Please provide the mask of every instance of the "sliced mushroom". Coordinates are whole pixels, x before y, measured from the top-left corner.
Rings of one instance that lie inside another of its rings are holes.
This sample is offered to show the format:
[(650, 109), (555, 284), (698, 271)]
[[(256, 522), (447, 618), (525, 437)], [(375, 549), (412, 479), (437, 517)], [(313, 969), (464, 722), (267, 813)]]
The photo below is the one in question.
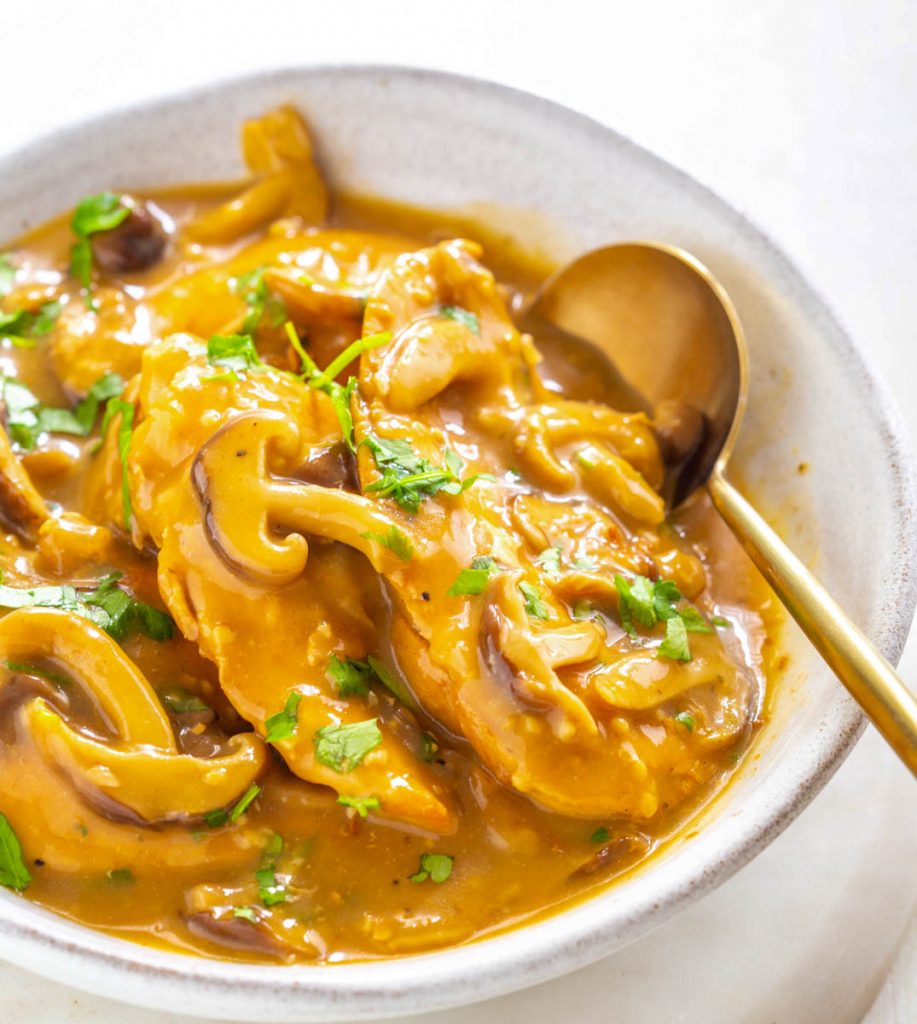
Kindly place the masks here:
[(0, 427), (0, 514), (8, 526), (26, 541), (34, 542), (40, 528), (51, 516), (47, 506), (13, 451), (6, 430)]
[(115, 228), (92, 235), (91, 242), (94, 263), (106, 274), (117, 275), (136, 273), (150, 268), (160, 260), (165, 250), (167, 239), (166, 231), (147, 203), (130, 199), (128, 216)]

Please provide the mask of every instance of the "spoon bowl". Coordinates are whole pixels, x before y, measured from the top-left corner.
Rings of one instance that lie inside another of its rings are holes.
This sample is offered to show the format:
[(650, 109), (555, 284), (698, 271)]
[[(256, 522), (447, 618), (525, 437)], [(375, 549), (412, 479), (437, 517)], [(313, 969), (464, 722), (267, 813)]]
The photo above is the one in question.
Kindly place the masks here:
[(669, 468), (665, 497), (670, 507), (677, 505), (698, 487), (705, 484), (716, 508), (811, 642), (902, 760), (917, 777), (917, 701), (896, 673), (778, 535), (726, 479), (725, 472), (740, 429), (748, 392), (748, 354), (741, 322), (728, 293), (705, 266), (685, 250), (653, 242), (629, 242), (593, 250), (552, 274), (534, 298), (525, 327), (539, 331), (545, 326), (549, 346), (562, 334), (577, 340), (578, 346), (594, 346), (601, 358), (593, 361), (593, 390), (604, 390), (603, 400), (624, 410), (649, 412)]

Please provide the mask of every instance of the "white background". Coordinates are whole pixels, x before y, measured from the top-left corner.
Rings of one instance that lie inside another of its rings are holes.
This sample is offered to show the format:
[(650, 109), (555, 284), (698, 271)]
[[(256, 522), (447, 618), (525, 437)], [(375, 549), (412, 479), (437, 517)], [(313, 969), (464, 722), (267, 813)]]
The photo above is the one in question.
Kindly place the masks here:
[[(613, 126), (713, 187), (773, 236), (824, 295), (891, 385), (913, 435), (917, 430), (917, 4), (914, 0), (676, 0), (668, 2), (531, 2), (315, 2), (311, 0), (158, 0), (78, 0), (0, 0), (0, 130), (0, 150), (10, 149), (72, 120), (115, 106), (257, 68), (319, 62), (402, 63), (442, 68), (502, 81), (553, 98)], [(912, 1024), (917, 1018), (917, 928), (913, 928), (904, 954), (869, 1018), (869, 1024)], [(0, 974), (0, 1019), (18, 1024), (36, 1019), (24, 1009), (25, 977), (8, 969)], [(68, 1004), (66, 1020), (81, 1023), (103, 1018), (91, 999)], [(613, 998), (576, 1011), (584, 1024), (609, 1020)], [(901, 667), (906, 678), (917, 681), (917, 644), (912, 640)], [(858, 771), (873, 770), (874, 746), (855, 754)], [(773, 899), (789, 893), (776, 878)], [(705, 1024), (689, 1012), (679, 1020)], [(811, 1022), (836, 1020), (813, 1012)]]

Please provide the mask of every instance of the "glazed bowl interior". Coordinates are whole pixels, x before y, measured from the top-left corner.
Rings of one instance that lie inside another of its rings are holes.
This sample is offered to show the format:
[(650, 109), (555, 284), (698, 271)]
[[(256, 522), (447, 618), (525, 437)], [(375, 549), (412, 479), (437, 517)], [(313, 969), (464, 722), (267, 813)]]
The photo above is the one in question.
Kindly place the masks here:
[[(102, 188), (151, 186), (239, 176), (238, 129), (242, 119), (288, 101), (301, 109), (315, 130), (328, 179), (338, 188), (465, 212), (560, 262), (588, 248), (628, 238), (656, 239), (684, 247), (706, 262), (731, 293), (747, 330), (752, 370), (750, 407), (735, 463), (737, 479), (890, 659), (899, 656), (913, 613), (915, 543), (909, 458), (891, 401), (819, 298), (771, 243), (730, 207), (683, 174), (600, 125), (558, 106), (503, 87), (437, 73), (396, 69), (343, 67), (272, 72), (107, 116), (52, 136), (0, 161), (0, 237), (9, 238)], [(786, 627), (779, 642), (789, 658), (767, 726), (728, 788), (646, 867), (601, 895), (537, 923), (454, 949), (382, 963), (283, 968), (214, 962), (153, 950), (89, 931), (0, 890), (0, 956), (73, 985), (138, 1004), (217, 1018), (257, 1021), (346, 1020), (428, 1011), (510, 991), (587, 963), (642, 935), (688, 902), (726, 879), (785, 827), (830, 777), (858, 736), (863, 721), (852, 703), (794, 629)]]

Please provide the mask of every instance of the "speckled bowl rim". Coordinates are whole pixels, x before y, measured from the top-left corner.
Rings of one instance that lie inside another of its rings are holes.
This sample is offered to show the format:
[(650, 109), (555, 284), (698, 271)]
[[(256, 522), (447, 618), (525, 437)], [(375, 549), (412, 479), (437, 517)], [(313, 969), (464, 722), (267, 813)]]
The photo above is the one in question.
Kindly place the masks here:
[[(642, 884), (613, 904), (600, 895), (510, 932), (439, 952), (374, 963), (291, 967), (225, 963), (156, 950), (95, 932), (9, 894), (0, 892), (0, 955), (17, 965), (88, 991), (143, 1006), (211, 1018), (285, 1021), (374, 1019), (431, 1011), (486, 999), (544, 981), (585, 965), (637, 939), (733, 875), (783, 831), (830, 779), (860, 736), (865, 720), (840, 687), (820, 724), (817, 740), (799, 755), (793, 789), (770, 794), (765, 815), (739, 815), (713, 858), (684, 857), (679, 878), (658, 876), (661, 885)], [(437, 82), (537, 111), (545, 119), (575, 125), (579, 131), (614, 138), (617, 146), (651, 163), (680, 189), (717, 208), (751, 236), (805, 297), (809, 315), (831, 334), (839, 359), (858, 372), (864, 408), (882, 439), (893, 483), (900, 572), (887, 582), (886, 614), (871, 637), (890, 661), (897, 662), (907, 638), (917, 596), (917, 576), (911, 569), (917, 555), (914, 472), (905, 428), (889, 391), (820, 297), (770, 239), (739, 212), (688, 175), (590, 117), (536, 95), (485, 80), (428, 69), (371, 64), (317, 64), (238, 76), (98, 115), (42, 138), (0, 160), (18, 159), (46, 145), (78, 144), (83, 133), (101, 124), (116, 132), (124, 120), (173, 106), (194, 104), (228, 87), (246, 83), (254, 87), (300, 83), (325, 76), (387, 76)]]

